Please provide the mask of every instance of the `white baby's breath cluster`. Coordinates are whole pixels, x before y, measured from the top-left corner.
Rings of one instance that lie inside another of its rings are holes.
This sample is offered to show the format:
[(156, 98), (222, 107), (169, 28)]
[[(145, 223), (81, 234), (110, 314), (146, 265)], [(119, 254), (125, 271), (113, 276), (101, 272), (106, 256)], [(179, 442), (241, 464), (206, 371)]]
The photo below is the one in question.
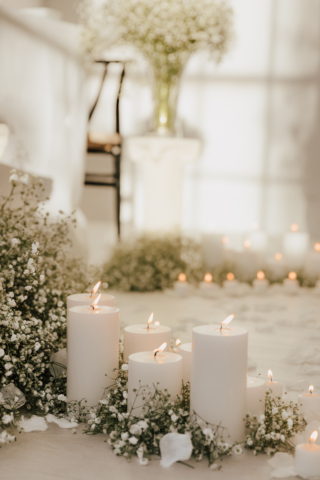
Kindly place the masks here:
[(227, 455), (233, 454), (239, 454), (243, 451), (240, 446), (226, 443), (222, 438), (223, 428), (211, 425), (203, 421), (195, 415), (190, 416), (189, 384), (182, 386), (181, 394), (176, 400), (172, 400), (169, 392), (158, 390), (156, 385), (146, 386), (141, 385), (135, 392), (140, 404), (143, 399), (144, 413), (142, 417), (135, 416), (135, 406), (128, 413), (127, 408), (128, 389), (127, 380), (128, 366), (124, 363), (118, 372), (114, 385), (107, 389), (104, 397), (99, 403), (98, 407), (91, 409), (85, 432), (89, 434), (102, 433), (109, 436), (108, 442), (116, 455), (123, 456), (129, 460), (134, 456), (138, 457), (140, 464), (145, 466), (150, 460), (152, 455), (160, 455), (160, 441), (166, 434), (175, 432), (190, 435), (193, 446), (193, 454), (198, 462), (206, 456), (212, 469), (220, 468), (216, 461)]
[(163, 80), (167, 82), (180, 73), (190, 54), (200, 49), (208, 49), (218, 62), (229, 49), (233, 38), (233, 13), (232, 9), (225, 0), (173, 0), (107, 0), (100, 2), (93, 0), (88, 0), (83, 2), (80, 12), (80, 17), (83, 25), (82, 40), (86, 51), (96, 57), (102, 55), (105, 50), (115, 45), (127, 44), (135, 47), (147, 57)]
[(299, 405), (291, 401), (287, 403), (280, 398), (273, 396), (270, 392), (266, 392), (265, 403), (265, 414), (258, 416), (254, 416), (247, 414), (245, 421), (246, 427), (248, 431), (245, 442), (246, 448), (252, 449), (254, 454), (265, 453), (272, 455), (277, 452), (284, 452), (293, 453), (295, 447), (291, 440), (296, 434), (302, 432), (306, 426), (306, 422), (304, 418), (299, 412)]
[[(0, 197), (0, 390), (6, 391), (13, 386), (19, 389), (25, 397), (25, 408), (31, 411), (41, 410), (46, 413), (58, 413), (66, 410), (66, 374), (55, 379), (50, 368), (50, 355), (66, 345), (66, 308), (65, 303), (67, 295), (83, 289), (82, 278), (82, 267), (80, 263), (69, 259), (68, 246), (68, 220), (63, 218), (52, 221), (47, 214), (40, 213), (39, 200), (42, 188), (41, 181), (28, 175), (13, 171), (10, 178), (11, 192), (8, 197)], [(11, 425), (14, 419), (19, 417), (18, 408), (14, 407), (8, 413), (6, 405), (0, 399), (0, 434), (2, 439), (9, 438), (3, 432), (7, 431), (4, 425)], [(7, 422), (11, 414), (13, 419)]]

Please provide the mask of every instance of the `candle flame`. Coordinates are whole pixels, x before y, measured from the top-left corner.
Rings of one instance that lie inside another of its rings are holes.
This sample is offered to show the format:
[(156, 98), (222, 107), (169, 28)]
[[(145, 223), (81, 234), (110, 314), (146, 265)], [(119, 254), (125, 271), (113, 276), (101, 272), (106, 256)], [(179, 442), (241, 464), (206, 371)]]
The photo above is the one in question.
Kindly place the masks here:
[(293, 271), (289, 272), (288, 277), (288, 278), (292, 280), (296, 280), (297, 279), (297, 275), (296, 272)]
[(181, 340), (179, 339), (178, 338), (175, 342), (175, 345), (178, 346), (181, 344)]
[(212, 282), (212, 280), (213, 278), (211, 273), (206, 273), (204, 277), (204, 281), (208, 283)]
[(99, 301), (101, 297), (101, 294), (98, 295), (98, 296), (93, 302), (90, 306), (91, 306), (93, 310), (96, 308)]
[(229, 315), (226, 319), (221, 322), (221, 326), (225, 326), (227, 325), (234, 319), (235, 315), (234, 314), (230, 314), (232, 315)]
[(273, 375), (272, 370), (269, 369), (268, 372), (268, 377), (272, 383)]
[(314, 244), (314, 249), (316, 252), (320, 252), (320, 243), (318, 242)]
[(227, 275), (227, 280), (229, 281), (233, 281), (235, 279), (235, 275), (231, 272), (230, 271)]
[(159, 326), (160, 324), (159, 320), (158, 322), (157, 320), (154, 324), (155, 326)]
[(100, 281), (92, 288), (91, 292), (91, 296), (97, 292), (101, 284), (101, 281)]
[(309, 440), (310, 444), (311, 442), (315, 442), (317, 440), (318, 436), (318, 431), (316, 430), (310, 435)]
[(265, 279), (265, 275), (263, 271), (261, 270), (257, 272), (257, 277), (260, 281), (261, 280)]
[(225, 236), (222, 238), (222, 243), (225, 244), (229, 243), (229, 237)]
[(299, 228), (298, 224), (296, 223), (292, 223), (290, 227), (291, 231), (294, 232), (298, 232)]
[(164, 342), (159, 348), (154, 350), (154, 357), (156, 357), (157, 353), (162, 352), (166, 347), (167, 346), (167, 342)]
[(274, 257), (276, 261), (281, 261), (283, 257), (282, 253), (279, 252), (275, 254)]
[(251, 241), (248, 239), (247, 238), (244, 242), (244, 246), (247, 250), (248, 249), (251, 247)]
[(178, 277), (178, 280), (181, 282), (185, 282), (187, 278), (185, 273), (180, 273)]
[(152, 323), (154, 316), (154, 315), (152, 312), (151, 315), (150, 315), (148, 320), (147, 323), (148, 328), (150, 327), (148, 326)]
[(309, 388), (309, 393), (312, 394), (314, 390), (314, 386), (312, 385), (310, 385)]

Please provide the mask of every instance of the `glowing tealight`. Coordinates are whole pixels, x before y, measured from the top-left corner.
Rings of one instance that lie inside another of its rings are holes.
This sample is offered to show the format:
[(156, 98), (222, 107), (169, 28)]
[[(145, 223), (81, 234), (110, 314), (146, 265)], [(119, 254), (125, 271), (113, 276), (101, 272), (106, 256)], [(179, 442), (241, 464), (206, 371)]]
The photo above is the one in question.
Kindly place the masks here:
[(318, 242), (314, 244), (314, 249), (316, 252), (320, 252), (320, 243)]
[(229, 281), (233, 281), (235, 279), (235, 275), (233, 273), (229, 272), (227, 275), (227, 280)]
[(244, 246), (247, 250), (248, 249), (251, 247), (251, 241), (248, 239), (247, 238), (244, 242)]
[(92, 288), (91, 292), (91, 296), (96, 293), (99, 288), (101, 284), (101, 281), (97, 282), (97, 284)]
[(261, 270), (257, 272), (257, 277), (260, 281), (261, 280), (265, 279), (265, 275), (263, 271)]
[(212, 278), (212, 274), (208, 273), (206, 275), (205, 273), (204, 280), (204, 281), (209, 283), (212, 282), (213, 276)]
[(163, 349), (164, 351), (167, 345), (167, 342), (164, 342), (160, 347), (154, 350), (154, 357), (156, 357), (157, 353), (159, 353), (163, 351)]
[(312, 385), (310, 385), (309, 388), (309, 393), (312, 394), (314, 390), (314, 386)]
[(281, 261), (283, 257), (283, 255), (279, 252), (274, 255), (274, 259), (277, 261)]
[(184, 282), (188, 279), (187, 278), (185, 273), (180, 273), (178, 277), (178, 279), (180, 282)]
[(316, 430), (310, 435), (309, 440), (310, 444), (312, 442), (316, 442), (316, 441), (318, 437), (318, 431)]
[(99, 301), (101, 297), (101, 294), (99, 294), (97, 298), (94, 300), (90, 306), (91, 306), (93, 310), (96, 308)]
[(268, 377), (271, 382), (272, 382), (273, 376), (272, 370), (269, 369), (268, 372)]
[(181, 340), (179, 339), (178, 338), (175, 342), (175, 345), (178, 346), (181, 344)]
[(298, 224), (296, 223), (292, 223), (290, 227), (291, 231), (294, 232), (298, 232), (299, 228)]
[(161, 124), (165, 124), (167, 122), (167, 118), (165, 116), (161, 116), (160, 118), (160, 122)]
[(288, 278), (291, 280), (295, 280), (297, 279), (297, 275), (296, 272), (292, 271), (290, 273), (289, 271)]
[(225, 236), (223, 236), (222, 241), (223, 244), (228, 244), (230, 240), (229, 241), (229, 237)]
[(160, 324), (159, 320), (158, 322), (157, 320), (154, 324), (155, 326), (159, 326)]

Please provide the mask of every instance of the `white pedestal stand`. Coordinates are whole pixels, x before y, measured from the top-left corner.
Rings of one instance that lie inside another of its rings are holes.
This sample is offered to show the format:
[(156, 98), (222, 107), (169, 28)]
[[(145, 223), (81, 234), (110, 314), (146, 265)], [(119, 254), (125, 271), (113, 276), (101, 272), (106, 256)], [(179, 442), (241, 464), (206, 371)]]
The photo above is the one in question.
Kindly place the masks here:
[[(142, 171), (143, 202), (141, 202), (143, 212), (139, 212), (139, 216), (143, 217), (142, 223), (139, 220), (139, 228), (146, 232), (159, 232), (164, 233), (180, 229), (181, 225), (182, 208), (183, 176), (184, 166), (188, 163), (195, 162), (199, 155), (201, 145), (199, 139), (169, 137), (153, 135), (140, 137), (131, 137), (126, 140), (126, 146), (129, 157), (133, 162), (141, 163)], [(135, 227), (138, 223), (135, 217)]]

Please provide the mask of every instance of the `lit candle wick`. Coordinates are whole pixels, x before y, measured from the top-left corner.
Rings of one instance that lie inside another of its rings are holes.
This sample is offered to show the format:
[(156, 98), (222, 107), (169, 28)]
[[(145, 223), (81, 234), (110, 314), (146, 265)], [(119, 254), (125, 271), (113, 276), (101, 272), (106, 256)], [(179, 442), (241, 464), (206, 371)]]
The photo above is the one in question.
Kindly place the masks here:
[(152, 323), (154, 315), (152, 312), (147, 322), (147, 329), (148, 331), (151, 323)]
[(92, 296), (92, 295), (96, 293), (100, 286), (101, 282), (100, 280), (93, 288), (91, 291), (90, 299)]
[(101, 295), (100, 293), (96, 299), (95, 299), (91, 305), (90, 305), (93, 310), (95, 310), (95, 308), (96, 308), (99, 301), (101, 297)]
[(234, 318), (234, 316), (236, 315), (232, 314), (228, 316), (225, 320), (221, 322), (220, 329), (220, 333), (222, 333), (223, 326), (227, 326)]
[(156, 360), (156, 356), (158, 352), (162, 352), (166, 347), (167, 346), (167, 342), (164, 342), (159, 348), (154, 350), (154, 357)]

